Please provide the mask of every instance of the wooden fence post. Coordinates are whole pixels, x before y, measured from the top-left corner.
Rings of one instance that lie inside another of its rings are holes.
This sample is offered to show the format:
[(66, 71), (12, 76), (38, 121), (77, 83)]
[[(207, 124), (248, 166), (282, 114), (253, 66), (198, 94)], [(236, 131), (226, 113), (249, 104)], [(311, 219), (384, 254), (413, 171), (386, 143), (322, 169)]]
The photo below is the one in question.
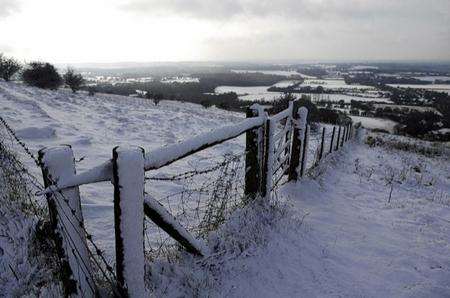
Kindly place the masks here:
[(331, 154), (333, 150), (333, 146), (335, 135), (336, 128), (334, 125), (333, 128), (331, 140), (329, 150), (329, 154)]
[(274, 126), (269, 117), (265, 123), (264, 146), (264, 158), (262, 178), (261, 185), (261, 193), (262, 197), (266, 197), (270, 194), (272, 186), (273, 164), (274, 147), (273, 140), (273, 134)]
[(302, 155), (300, 173), (300, 177), (303, 177), (305, 172), (306, 172), (307, 162), (308, 156), (309, 140), (309, 136), (310, 128), (308, 124), (306, 124), (306, 125), (303, 131), (304, 131), (303, 136), (304, 134), (303, 140)]
[(341, 140), (341, 144), (340, 147), (343, 147), (346, 133), (347, 126), (343, 126), (343, 131)]
[(299, 112), (300, 104), (298, 100), (293, 102), (292, 117), (293, 132), (292, 135), (292, 145), (290, 155), (291, 153), (288, 171), (288, 181), (293, 181), (298, 179), (299, 168), (301, 155), (301, 131), (300, 120), (299, 122), (300, 117)]
[(123, 296), (132, 297), (145, 297), (144, 274), (144, 182), (144, 150), (138, 147), (126, 148), (115, 147), (113, 150), (113, 160), (114, 207), (115, 229), (116, 253), (116, 273), (119, 286), (119, 290)]
[[(81, 208), (80, 195), (78, 187), (72, 187), (57, 192), (53, 192), (46, 195), (48, 206), (52, 231), (52, 237), (55, 241), (57, 253), (61, 263), (60, 271), (64, 294), (66, 296), (94, 297), (97, 293), (96, 284), (95, 286), (85, 235), (83, 228), (84, 223)], [(76, 174), (75, 163), (72, 148), (68, 145), (60, 145), (62, 146), (41, 149), (38, 153), (43, 175), (44, 185), (46, 188), (56, 184), (63, 179), (70, 178)]]
[(323, 156), (325, 137), (326, 128), (324, 127), (323, 126), (322, 135), (320, 148), (318, 160), (320, 161), (321, 160)]
[[(246, 134), (246, 148), (245, 171), (245, 184), (244, 193), (247, 200), (253, 200), (261, 188), (260, 181), (261, 183), (261, 164), (260, 160), (261, 155), (260, 140), (260, 128), (254, 128), (256, 129), (249, 130)], [(247, 118), (255, 117), (259, 116), (259, 110), (252, 106), (247, 109), (246, 114)]]
[(335, 150), (336, 152), (339, 148), (340, 139), (341, 131), (341, 127), (339, 124), (338, 134), (336, 140), (337, 140), (335, 148)]

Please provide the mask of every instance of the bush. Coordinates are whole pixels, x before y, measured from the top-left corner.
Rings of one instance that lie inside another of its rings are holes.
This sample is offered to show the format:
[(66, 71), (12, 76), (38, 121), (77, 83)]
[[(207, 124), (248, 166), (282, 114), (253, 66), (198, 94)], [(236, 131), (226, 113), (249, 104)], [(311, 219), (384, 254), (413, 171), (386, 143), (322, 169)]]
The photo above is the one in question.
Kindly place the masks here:
[(9, 81), (14, 74), (18, 71), (19, 71), (21, 67), (19, 62), (18, 62), (13, 58), (8, 58), (3, 56), (3, 54), (0, 54), (0, 77), (2, 77), (5, 81)]
[(27, 67), (22, 73), (22, 80), (28, 85), (37, 87), (45, 89), (50, 89), (54, 90), (59, 88), (62, 84), (63, 80), (59, 74), (56, 70), (54, 66), (49, 63), (37, 62), (30, 62)]
[(90, 96), (91, 96), (95, 95), (95, 91), (96, 91), (94, 87), (90, 86), (87, 88), (88, 94)]
[(210, 100), (204, 99), (206, 100), (203, 100), (199, 103), (206, 109), (212, 106), (213, 104)]
[(64, 81), (67, 86), (69, 86), (73, 93), (76, 93), (76, 91), (80, 90), (80, 89), (85, 82), (85, 81), (81, 74), (75, 74), (74, 70), (70, 68), (69, 68), (65, 74), (63, 75)]

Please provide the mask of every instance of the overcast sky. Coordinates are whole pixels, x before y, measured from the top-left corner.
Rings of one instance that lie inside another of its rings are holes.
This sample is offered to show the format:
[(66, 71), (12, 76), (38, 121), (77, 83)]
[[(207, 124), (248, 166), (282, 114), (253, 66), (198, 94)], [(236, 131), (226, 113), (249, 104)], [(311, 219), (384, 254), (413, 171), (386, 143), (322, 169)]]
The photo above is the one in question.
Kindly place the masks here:
[(281, 59), (302, 60), (450, 60), (450, 0), (239, 0), (7, 0), (0, 0), (0, 51), (23, 60), (39, 59), (57, 63), (138, 61), (275, 60)]

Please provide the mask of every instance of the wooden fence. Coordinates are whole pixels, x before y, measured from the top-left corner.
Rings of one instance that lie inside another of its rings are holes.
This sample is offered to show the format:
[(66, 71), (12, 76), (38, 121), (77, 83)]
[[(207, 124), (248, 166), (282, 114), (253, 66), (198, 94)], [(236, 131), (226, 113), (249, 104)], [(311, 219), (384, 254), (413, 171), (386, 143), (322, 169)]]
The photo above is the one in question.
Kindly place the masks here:
[[(76, 224), (84, 225), (81, 209), (79, 186), (104, 181), (111, 181), (114, 187), (114, 209), (117, 291), (124, 296), (141, 297), (144, 293), (144, 216), (149, 218), (189, 252), (198, 256), (205, 256), (210, 252), (203, 242), (192, 236), (158, 201), (144, 193), (145, 171), (158, 169), (197, 152), (237, 137), (246, 133), (245, 172), (245, 181), (244, 194), (247, 201), (267, 198), (281, 181), (297, 181), (307, 172), (308, 150), (310, 127), (307, 123), (307, 109), (300, 106), (298, 101), (292, 101), (287, 109), (270, 117), (262, 106), (254, 105), (248, 109), (246, 119), (239, 124), (223, 127), (187, 140), (146, 153), (143, 148), (134, 147), (129, 148), (117, 147), (112, 150), (112, 159), (80, 174), (76, 173), (72, 148), (67, 145), (41, 149), (39, 155), (46, 189), (40, 193), (47, 195), (51, 220), (63, 272), (62, 277), (66, 293), (77, 293), (83, 296), (94, 296), (98, 294), (93, 280), (88, 251), (86, 251), (86, 242)], [(325, 148), (326, 128), (322, 129), (321, 140), (314, 165), (316, 165), (327, 155), (340, 148), (355, 135), (353, 125), (342, 126), (333, 127), (329, 148)], [(62, 226), (73, 226), (72, 229), (62, 229)]]

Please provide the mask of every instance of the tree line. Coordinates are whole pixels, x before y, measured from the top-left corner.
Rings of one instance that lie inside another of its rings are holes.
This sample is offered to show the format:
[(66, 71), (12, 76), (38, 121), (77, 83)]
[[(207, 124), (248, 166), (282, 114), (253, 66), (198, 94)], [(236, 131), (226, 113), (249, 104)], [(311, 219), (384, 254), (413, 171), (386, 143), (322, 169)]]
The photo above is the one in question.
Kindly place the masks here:
[(14, 76), (18, 76), (22, 81), (28, 85), (46, 89), (50, 89), (55, 90), (64, 85), (68, 86), (73, 92), (76, 92), (82, 88), (85, 82), (85, 81), (81, 74), (77, 74), (72, 68), (68, 68), (66, 72), (61, 76), (57, 70), (51, 63), (35, 61), (23, 65), (15, 59), (11, 57), (7, 57), (0, 53), (0, 76), (3, 80), (10, 81)]

